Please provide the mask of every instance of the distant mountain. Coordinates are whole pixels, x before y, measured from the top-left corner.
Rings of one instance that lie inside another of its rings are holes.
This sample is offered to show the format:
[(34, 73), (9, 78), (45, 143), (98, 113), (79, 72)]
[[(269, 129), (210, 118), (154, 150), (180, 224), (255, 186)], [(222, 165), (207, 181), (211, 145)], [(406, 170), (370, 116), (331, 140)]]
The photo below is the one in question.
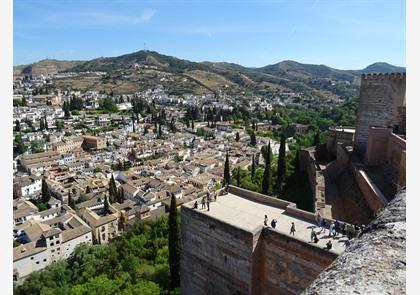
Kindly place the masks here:
[(80, 64), (86, 61), (65, 61), (50, 59), (46, 59), (35, 63), (27, 65), (22, 65), (14, 67), (14, 75), (31, 75), (49, 74), (56, 73), (61, 71), (65, 71)]
[(405, 68), (395, 66), (381, 62), (375, 63), (361, 70), (340, 70), (323, 65), (305, 64), (294, 61), (288, 60), (258, 68), (245, 67), (234, 63), (218, 62), (195, 62), (161, 54), (154, 51), (142, 51), (136, 52), (115, 57), (102, 57), (87, 61), (67, 61), (45, 60), (29, 65), (15, 67), (15, 72), (26, 74), (52, 73), (62, 71), (72, 71), (79, 72), (96, 71), (107, 72), (109, 76), (102, 78), (97, 77), (64, 79), (57, 82), (57, 86), (84, 89), (111, 90), (115, 93), (125, 93), (152, 88), (159, 84), (165, 87), (170, 94), (179, 94), (190, 93), (201, 94), (211, 92), (218, 94), (222, 93), (231, 94), (261, 94), (274, 97), (281, 92), (300, 92), (309, 97), (324, 99), (335, 99), (357, 95), (361, 73), (405, 71)]
[(407, 68), (403, 67), (396, 66), (383, 62), (377, 62), (371, 65), (370, 65), (364, 69), (359, 71), (362, 73), (382, 73), (401, 72), (405, 72)]

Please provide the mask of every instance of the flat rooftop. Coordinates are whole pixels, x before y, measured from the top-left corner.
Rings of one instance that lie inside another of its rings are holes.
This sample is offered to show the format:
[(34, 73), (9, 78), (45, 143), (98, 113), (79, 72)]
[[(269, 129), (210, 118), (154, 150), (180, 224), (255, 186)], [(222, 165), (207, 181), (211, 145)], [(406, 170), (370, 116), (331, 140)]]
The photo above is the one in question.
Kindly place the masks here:
[[(267, 215), (269, 227), (273, 218), (277, 221), (275, 230), (287, 235), (289, 235), (290, 231), (291, 223), (294, 222), (296, 231), (294, 237), (298, 239), (320, 248), (324, 248), (327, 242), (331, 239), (332, 247), (330, 251), (338, 255), (345, 251), (345, 243), (348, 239), (340, 234), (334, 239), (328, 236), (329, 229), (326, 229), (324, 233), (320, 233), (320, 229), (316, 223), (301, 217), (292, 215), (284, 209), (275, 206), (252, 200), (246, 198), (229, 192), (228, 194), (217, 197), (217, 200), (210, 203), (210, 212), (205, 209), (201, 209), (201, 198), (197, 200), (199, 212), (221, 221), (255, 234), (259, 232), (264, 224), (264, 216)], [(310, 242), (311, 230), (314, 226), (319, 239), (317, 244)], [(194, 204), (194, 200), (183, 205), (187, 207), (192, 208)]]

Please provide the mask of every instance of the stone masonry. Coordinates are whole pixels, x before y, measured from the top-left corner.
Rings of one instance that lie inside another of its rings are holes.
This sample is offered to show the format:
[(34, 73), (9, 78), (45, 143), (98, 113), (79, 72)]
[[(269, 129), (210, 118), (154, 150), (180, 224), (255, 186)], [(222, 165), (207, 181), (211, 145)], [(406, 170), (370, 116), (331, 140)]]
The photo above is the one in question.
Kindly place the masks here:
[[(355, 152), (360, 155), (364, 155), (367, 145), (369, 129), (371, 126), (392, 128), (396, 132), (405, 131), (405, 118), (402, 118), (402, 114), (401, 107), (405, 107), (405, 99), (406, 77), (405, 73), (392, 73), (390, 74), (372, 74), (362, 75), (361, 80), (360, 94), (357, 113), (357, 118), (355, 138)], [(398, 126), (403, 124), (404, 126)]]
[[(181, 211), (181, 286), (182, 294), (284, 294), (299, 294), (326, 268), (344, 251), (347, 238), (343, 237), (332, 239), (327, 233), (319, 234), (319, 240), (317, 244), (310, 242), (310, 231), (315, 225), (316, 216), (312, 213), (297, 209), (296, 204), (231, 186), (227, 194), (218, 196), (216, 201), (210, 203), (210, 212), (205, 209), (193, 209), (194, 201), (183, 205)], [(275, 229), (263, 226), (264, 214), (269, 216), (268, 226), (273, 218), (278, 221)], [(291, 222), (295, 222), (296, 232), (294, 236), (289, 233)], [(331, 241), (334, 247), (329, 251), (325, 249), (326, 241)], [(332, 221), (327, 219), (327, 224)]]

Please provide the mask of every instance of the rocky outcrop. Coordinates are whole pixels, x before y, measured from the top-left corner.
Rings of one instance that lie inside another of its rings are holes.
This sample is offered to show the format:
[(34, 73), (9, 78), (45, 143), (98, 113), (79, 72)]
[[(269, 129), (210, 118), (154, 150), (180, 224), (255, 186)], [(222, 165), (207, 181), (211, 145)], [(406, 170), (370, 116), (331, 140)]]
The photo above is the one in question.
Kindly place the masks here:
[(376, 219), (370, 223), (365, 233), (358, 239), (352, 241), (344, 253), (337, 258), (331, 265), (321, 273), (318, 277), (302, 294), (317, 294), (321, 295), (332, 294), (406, 294), (406, 289), (406, 192), (404, 190), (397, 195), (378, 215)]

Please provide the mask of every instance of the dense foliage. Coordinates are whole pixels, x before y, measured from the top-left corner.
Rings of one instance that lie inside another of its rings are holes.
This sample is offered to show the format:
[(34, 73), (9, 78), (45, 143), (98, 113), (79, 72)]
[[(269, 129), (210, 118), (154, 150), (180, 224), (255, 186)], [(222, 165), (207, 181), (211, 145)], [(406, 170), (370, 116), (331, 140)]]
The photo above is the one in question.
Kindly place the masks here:
[[(68, 261), (61, 261), (53, 263), (41, 271), (32, 273), (20, 286), (14, 285), (14, 295), (49, 294), (74, 295), (110, 295), (119, 294), (123, 295), (136, 294), (148, 295), (157, 294), (169, 294), (170, 282), (168, 259), (168, 218), (165, 216), (154, 222), (141, 222), (134, 225), (130, 231), (108, 245), (79, 245)], [(179, 293), (178, 289), (174, 292)]]

